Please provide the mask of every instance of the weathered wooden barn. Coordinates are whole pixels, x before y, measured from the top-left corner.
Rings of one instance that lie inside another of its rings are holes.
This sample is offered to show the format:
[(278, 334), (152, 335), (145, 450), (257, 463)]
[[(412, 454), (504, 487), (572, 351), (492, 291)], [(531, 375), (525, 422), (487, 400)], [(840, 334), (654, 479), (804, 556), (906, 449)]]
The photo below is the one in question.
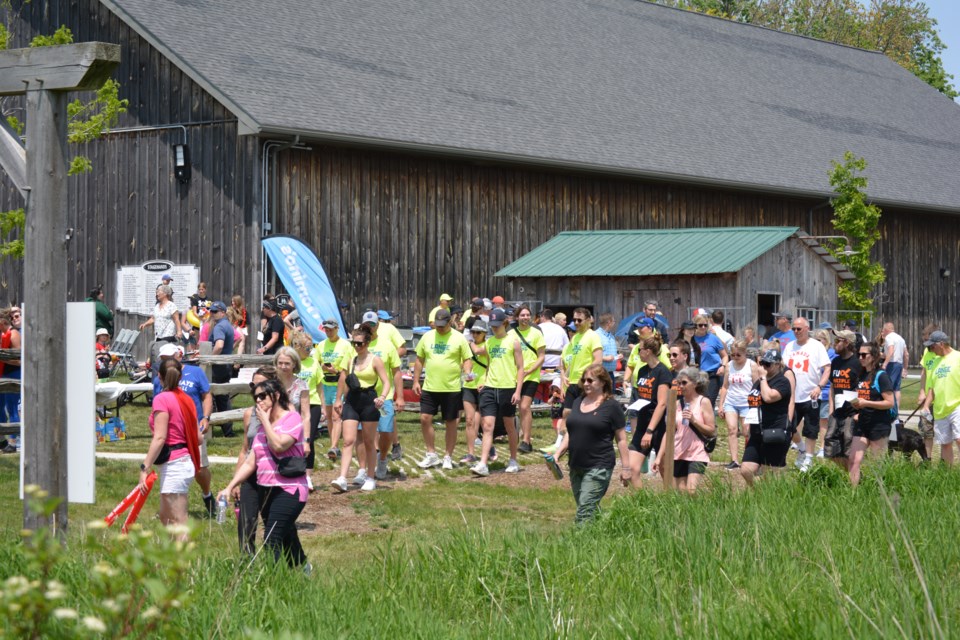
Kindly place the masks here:
[(772, 325), (772, 313), (783, 310), (807, 316), (816, 324), (822, 321), (836, 322), (838, 283), (855, 277), (806, 234), (795, 227), (718, 227), (691, 229), (565, 231), (497, 272), (497, 276), (508, 278), (507, 290), (512, 299), (534, 299), (555, 310), (568, 311), (582, 305), (596, 314), (610, 311), (620, 320), (638, 312), (646, 300), (657, 300), (665, 317), (675, 330), (697, 308), (722, 308), (737, 334), (747, 325)]
[[(77, 41), (97, 40), (121, 44), (123, 60), (116, 75), (131, 106), (116, 131), (84, 148), (96, 172), (71, 180), (70, 292), (78, 300), (97, 282), (112, 292), (117, 268), (157, 258), (197, 265), (213, 296), (241, 293), (251, 302), (263, 291), (261, 234), (288, 233), (307, 239), (324, 262), (341, 297), (354, 304), (369, 298), (400, 312), (402, 323), (420, 324), (442, 290), (462, 300), (506, 286), (493, 274), (562, 231), (753, 226), (798, 226), (813, 235), (831, 234), (828, 170), (848, 149), (868, 160), (869, 196), (885, 210), (875, 257), (887, 267), (888, 280), (877, 294), (881, 318), (892, 320), (915, 347), (922, 323), (937, 319), (956, 336), (960, 240), (960, 181), (960, 108), (882, 55), (632, 0), (506, 0), (397, 3), (226, 0), (39, 0), (16, 2), (8, 15), (16, 47), (66, 24)], [(173, 175), (173, 143), (188, 142), (193, 178), (181, 185)], [(2, 266), (2, 298), (18, 299), (25, 275), (9, 261)], [(0, 206), (20, 206), (19, 196), (7, 185)], [(120, 317), (121, 328), (137, 320)]]

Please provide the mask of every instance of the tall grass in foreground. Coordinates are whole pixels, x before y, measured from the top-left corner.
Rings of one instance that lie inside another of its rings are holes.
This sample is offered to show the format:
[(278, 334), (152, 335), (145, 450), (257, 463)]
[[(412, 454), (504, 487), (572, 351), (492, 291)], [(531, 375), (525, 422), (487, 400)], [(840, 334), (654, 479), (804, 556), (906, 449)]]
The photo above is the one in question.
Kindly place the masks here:
[[(960, 473), (942, 468), (918, 469), (900, 462), (874, 466), (856, 491), (835, 468), (820, 464), (811, 474), (765, 478), (754, 491), (737, 491), (718, 478), (696, 497), (642, 492), (614, 499), (598, 522), (577, 530), (570, 525), (551, 533), (513, 526), (486, 526), (480, 514), (465, 516), (461, 527), (425, 533), (413, 543), (386, 536), (376, 543), (358, 541), (355, 553), (365, 559), (346, 568), (316, 566), (313, 578), (262, 562), (250, 565), (218, 548), (194, 563), (191, 596), (163, 629), (170, 636), (274, 635), (292, 633), (308, 637), (531, 637), (730, 637), (738, 634), (781, 638), (952, 637), (960, 614), (960, 549), (953, 543), (960, 528)], [(87, 569), (96, 558), (83, 551), (62, 567), (60, 578), (82, 604)], [(24, 566), (15, 545), (0, 546), (0, 577)]]

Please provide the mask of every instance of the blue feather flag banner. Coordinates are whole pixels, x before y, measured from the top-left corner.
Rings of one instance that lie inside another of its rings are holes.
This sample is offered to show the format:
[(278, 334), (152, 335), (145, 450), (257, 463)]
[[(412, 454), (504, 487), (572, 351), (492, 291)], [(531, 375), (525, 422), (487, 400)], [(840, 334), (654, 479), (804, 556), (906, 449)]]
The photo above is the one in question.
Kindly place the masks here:
[(347, 337), (336, 296), (324, 267), (309, 247), (297, 238), (284, 235), (275, 235), (263, 239), (262, 243), (268, 257), (284, 287), (293, 300), (299, 313), (302, 325), (316, 343), (327, 338), (321, 326), (325, 319), (332, 318), (337, 320), (341, 337)]

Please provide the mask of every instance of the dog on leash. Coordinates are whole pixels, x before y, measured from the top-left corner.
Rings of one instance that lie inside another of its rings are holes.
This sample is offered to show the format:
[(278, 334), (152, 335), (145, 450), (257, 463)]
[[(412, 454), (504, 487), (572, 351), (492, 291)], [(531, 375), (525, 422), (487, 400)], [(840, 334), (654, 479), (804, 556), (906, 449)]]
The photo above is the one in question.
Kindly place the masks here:
[(930, 459), (927, 453), (922, 435), (917, 431), (905, 427), (902, 422), (898, 420), (893, 426), (896, 430), (897, 440), (888, 442), (888, 453), (892, 455), (896, 451), (900, 451), (905, 459), (910, 459), (915, 451), (918, 453), (924, 462), (929, 462)]

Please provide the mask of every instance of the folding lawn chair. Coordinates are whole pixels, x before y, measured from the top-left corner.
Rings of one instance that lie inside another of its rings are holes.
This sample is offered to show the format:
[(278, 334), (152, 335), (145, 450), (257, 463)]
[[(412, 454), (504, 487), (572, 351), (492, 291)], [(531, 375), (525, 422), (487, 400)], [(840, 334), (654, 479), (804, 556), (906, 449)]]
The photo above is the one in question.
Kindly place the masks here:
[(121, 329), (111, 345), (110, 355), (117, 358), (116, 363), (111, 371), (111, 375), (115, 376), (120, 369), (129, 375), (137, 369), (137, 364), (133, 355), (133, 349), (141, 331), (129, 329)]

